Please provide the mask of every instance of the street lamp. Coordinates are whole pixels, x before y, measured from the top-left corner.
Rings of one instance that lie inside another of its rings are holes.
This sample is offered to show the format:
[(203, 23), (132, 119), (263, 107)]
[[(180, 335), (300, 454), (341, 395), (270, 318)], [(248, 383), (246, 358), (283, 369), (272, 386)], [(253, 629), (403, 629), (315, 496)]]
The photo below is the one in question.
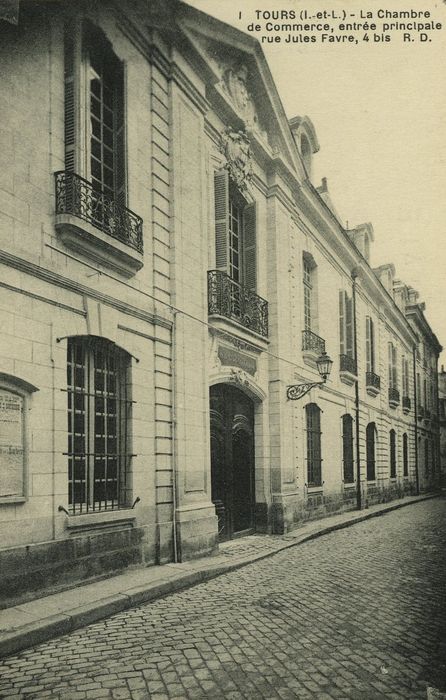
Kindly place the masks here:
[(313, 387), (325, 384), (326, 381), (330, 373), (333, 362), (325, 351), (316, 359), (316, 365), (319, 373), (322, 379), (320, 382), (309, 382), (301, 384), (291, 385), (287, 387), (287, 398), (291, 400), (297, 400), (301, 398), (310, 391)]

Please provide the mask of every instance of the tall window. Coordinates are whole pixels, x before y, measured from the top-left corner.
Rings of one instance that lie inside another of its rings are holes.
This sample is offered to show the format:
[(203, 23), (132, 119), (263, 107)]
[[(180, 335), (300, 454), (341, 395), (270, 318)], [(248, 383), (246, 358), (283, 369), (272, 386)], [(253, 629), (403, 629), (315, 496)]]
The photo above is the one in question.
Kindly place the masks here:
[(354, 354), (353, 339), (353, 309), (352, 298), (348, 296), (345, 291), (339, 291), (339, 312), (340, 334), (340, 354), (353, 358)]
[(215, 212), (216, 254), (216, 269), (226, 273), (235, 283), (240, 284), (252, 291), (256, 291), (256, 203), (248, 203), (243, 195), (230, 178), (227, 170), (222, 170), (215, 173), (214, 178)]
[(397, 379), (397, 353), (396, 348), (392, 342), (388, 342), (388, 373), (389, 387), (393, 388), (397, 388), (398, 384)]
[(406, 477), (408, 476), (408, 437), (407, 433), (403, 433), (403, 476)]
[(374, 327), (373, 321), (370, 317), (366, 317), (366, 359), (367, 367), (366, 371), (370, 373), (375, 373), (375, 350)]
[(402, 359), (402, 388), (403, 396), (409, 397), (409, 369), (408, 360), (405, 356)]
[(353, 440), (353, 419), (351, 415), (346, 414), (342, 416), (342, 431), (343, 453), (343, 479), (345, 483), (353, 483), (354, 479), (354, 463)]
[(366, 456), (367, 478), (368, 481), (372, 481), (376, 479), (375, 458), (375, 451), (376, 431), (376, 427), (374, 422), (372, 422), (367, 425), (366, 432)]
[(306, 416), (307, 444), (307, 474), (308, 486), (322, 486), (322, 473), (321, 442), (320, 409), (316, 404), (312, 403), (305, 406)]
[(303, 264), (303, 280), (304, 302), (304, 326), (305, 330), (311, 330), (312, 326), (312, 302), (313, 290), (311, 268), (310, 262), (304, 257)]
[(74, 513), (113, 509), (128, 505), (128, 481), (130, 456), (128, 441), (128, 426), (131, 404), (127, 389), (128, 384), (129, 356), (111, 342), (91, 336), (70, 338), (68, 342), (67, 371), (68, 413), (68, 485), (70, 510)]
[(65, 32), (65, 168), (90, 180), (95, 192), (105, 195), (110, 199), (126, 205), (126, 197), (124, 99), (124, 75), (123, 64), (119, 61), (102, 31), (85, 22), (80, 28), (75, 24), (67, 25)]
[(421, 406), (422, 404), (421, 386), (421, 382), (420, 375), (417, 371), (416, 377), (417, 395), (418, 405)]
[(427, 381), (425, 377), (423, 380), (423, 399), (424, 403), (423, 404), (425, 409), (429, 408), (428, 407), (427, 388)]
[(390, 478), (396, 478), (396, 435), (395, 430), (391, 429), (389, 435), (390, 460)]
[(424, 441), (424, 460), (425, 474), (427, 475), (429, 472), (429, 440), (426, 438)]

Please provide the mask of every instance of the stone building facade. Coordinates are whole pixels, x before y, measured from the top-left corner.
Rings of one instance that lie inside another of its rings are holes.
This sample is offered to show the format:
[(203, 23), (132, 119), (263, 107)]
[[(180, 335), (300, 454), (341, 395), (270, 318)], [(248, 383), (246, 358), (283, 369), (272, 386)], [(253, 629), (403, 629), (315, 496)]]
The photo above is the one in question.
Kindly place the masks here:
[(446, 373), (442, 364), (438, 377), (438, 404), (439, 426), (440, 452), (440, 473), (441, 485), (443, 489), (446, 487)]
[[(287, 119), (259, 43), (248, 36), (179, 2), (103, 2), (22, 3), (18, 25), (0, 20), (1, 44), (0, 202), (1, 325), (0, 354), (0, 580), (2, 601), (33, 595), (43, 587), (59, 588), (133, 565), (163, 564), (212, 553), (222, 540), (257, 531), (282, 534), (305, 520), (435, 487), (438, 477), (435, 369), (440, 349), (413, 291), (395, 281), (393, 265), (372, 269), (369, 262), (374, 229), (367, 223), (345, 231), (334, 210), (325, 180), (317, 188), (311, 181), (311, 162), (320, 145), (309, 118)], [(316, 362), (327, 351), (334, 364), (326, 383), (321, 384)], [(289, 386), (315, 384), (300, 400), (290, 400)], [(417, 404), (432, 412), (421, 417)]]

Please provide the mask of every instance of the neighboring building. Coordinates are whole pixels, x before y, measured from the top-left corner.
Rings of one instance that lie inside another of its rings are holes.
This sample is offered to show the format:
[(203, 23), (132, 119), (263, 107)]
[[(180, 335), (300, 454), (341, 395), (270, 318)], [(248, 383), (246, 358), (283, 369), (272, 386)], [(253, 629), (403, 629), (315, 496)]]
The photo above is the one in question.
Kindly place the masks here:
[[(106, 574), (127, 566), (181, 561), (212, 552), (221, 540), (255, 531), (284, 533), (306, 519), (397, 497), (436, 484), (435, 420), (417, 421), (413, 353), (422, 342), (428, 352), (418, 361), (424, 408), (436, 406), (435, 369), (440, 348), (410, 290), (404, 303), (399, 299), (392, 265), (372, 270), (369, 261), (374, 229), (367, 223), (346, 232), (335, 213), (325, 179), (317, 189), (311, 182), (312, 157), (320, 147), (308, 117), (287, 119), (259, 43), (251, 37), (179, 2), (104, 2), (38, 2), (21, 4), (18, 26), (0, 20), (2, 73), (0, 83), (4, 113), (0, 125), (0, 262), (1, 266), (0, 417), (0, 578), (4, 600)], [(286, 397), (289, 385), (320, 382), (315, 362), (325, 350), (335, 362), (328, 380), (294, 402)]]
[(440, 444), (440, 475), (441, 485), (443, 489), (446, 487), (446, 373), (442, 364), (438, 377), (438, 404), (439, 422)]

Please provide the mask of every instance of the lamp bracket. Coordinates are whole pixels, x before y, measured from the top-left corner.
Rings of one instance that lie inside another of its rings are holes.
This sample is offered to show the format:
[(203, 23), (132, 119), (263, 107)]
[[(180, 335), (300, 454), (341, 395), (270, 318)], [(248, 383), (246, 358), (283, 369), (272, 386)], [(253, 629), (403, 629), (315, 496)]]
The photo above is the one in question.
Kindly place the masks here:
[(307, 394), (312, 388), (325, 384), (325, 380), (320, 382), (309, 382), (301, 384), (291, 385), (287, 387), (287, 398), (290, 400), (297, 400), (301, 398)]

